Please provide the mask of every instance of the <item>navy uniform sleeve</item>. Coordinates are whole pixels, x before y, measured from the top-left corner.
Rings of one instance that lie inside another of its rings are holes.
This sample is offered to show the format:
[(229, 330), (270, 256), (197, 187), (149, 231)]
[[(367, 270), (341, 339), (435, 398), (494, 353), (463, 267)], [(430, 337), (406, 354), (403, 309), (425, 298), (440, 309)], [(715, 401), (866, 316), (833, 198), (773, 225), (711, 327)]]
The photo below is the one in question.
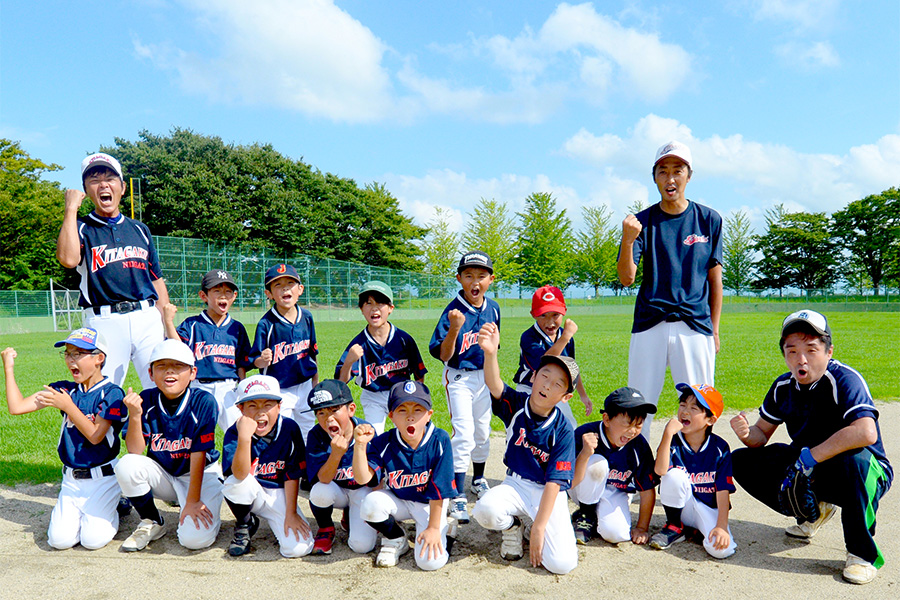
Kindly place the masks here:
[(391, 436), (396, 435), (394, 430), (392, 429), (377, 436), (367, 445), (366, 452), (368, 465), (374, 472), (373, 479), (379, 482), (382, 476), (384, 464), (382, 454), (391, 439)]
[(200, 390), (195, 390), (198, 394), (195, 416), (197, 420), (195, 433), (191, 443), (191, 453), (205, 451), (215, 448), (215, 431), (218, 410), (216, 402), (213, 396)]
[(449, 329), (449, 320), (448, 313), (452, 304), (452, 303), (445, 308), (436, 325), (431, 339), (429, 345), (429, 352), (435, 359), (441, 361), (440, 352), (441, 344), (447, 336)]
[[(539, 335), (529, 335), (533, 327), (525, 331), (520, 338), (521, 358), (525, 368), (532, 373), (537, 371), (541, 359), (546, 352), (546, 349)], [(529, 380), (520, 382), (530, 384)]]
[(502, 420), (506, 426), (509, 426), (513, 416), (524, 404), (522, 397), (523, 395), (526, 402), (529, 394), (522, 392), (517, 392), (504, 383), (504, 388), (499, 399), (492, 396), (492, 410), (493, 414)]
[(457, 496), (453, 465), (453, 455), (449, 435), (443, 430), (435, 427), (434, 434), (436, 438), (435, 442), (439, 449), (433, 465), (430, 481), (424, 496), (429, 500), (439, 500)]
[(105, 394), (97, 412), (98, 416), (109, 421), (113, 424), (114, 431), (118, 431), (119, 427), (127, 420), (127, 408), (124, 402), (124, 392), (119, 386), (113, 385)]
[(271, 322), (263, 316), (258, 323), (255, 332), (254, 342), (250, 352), (249, 360), (252, 364), (256, 360), (267, 347), (269, 334), (272, 328)]
[(638, 213), (636, 217), (643, 227), (641, 231), (635, 240), (632, 247), (634, 261), (635, 265), (639, 265), (646, 243), (646, 239), (649, 226), (649, 219), (650, 209), (648, 208)]
[(237, 368), (243, 368), (246, 370), (253, 368), (253, 364), (250, 358), (251, 350), (251, 346), (246, 329), (242, 323), (235, 321), (237, 328), (237, 342), (235, 358)]
[(716, 491), (727, 491), (734, 494), (736, 488), (733, 482), (733, 474), (731, 453), (727, 442), (721, 439), (721, 444), (722, 454), (718, 460), (716, 466)]
[[(340, 373), (347, 358), (350, 347), (357, 341), (357, 337), (354, 337), (348, 344), (338, 361), (335, 367), (334, 375), (334, 379), (339, 379)], [(354, 365), (351, 371), (351, 380), (359, 374), (359, 370), (357, 365)]]
[(232, 475), (232, 467), (235, 453), (237, 449), (237, 434), (236, 425), (232, 425), (224, 434), (222, 455), (221, 455), (223, 475), (226, 477)]
[(291, 438), (291, 443), (289, 455), (286, 460), (285, 476), (287, 480), (297, 481), (301, 479), (306, 471), (307, 467), (307, 463), (306, 450), (301, 429), (293, 420), (289, 419), (283, 418), (283, 423), (289, 422), (294, 425), (290, 428)]
[(417, 344), (413, 338), (409, 334), (401, 330), (397, 330), (403, 335), (403, 343), (405, 354), (407, 358), (410, 372), (413, 378), (423, 378), (427, 372), (425, 365)]
[(186, 319), (176, 327), (176, 331), (182, 342), (189, 346), (193, 351), (192, 336), (193, 330), (190, 319)]
[(592, 433), (599, 434), (599, 428), (602, 421), (595, 421), (593, 422), (589, 422), (582, 425), (575, 429), (574, 434), (574, 440), (576, 457), (580, 453), (583, 447), (583, 435), (586, 433)]
[(309, 311), (305, 311), (308, 316), (308, 321), (310, 341), (310, 345), (308, 354), (313, 360), (318, 354), (317, 341), (314, 322), (312, 315)]
[[(327, 434), (323, 436), (323, 431), (317, 422), (309, 432), (307, 436), (306, 453), (306, 463), (307, 477), (308, 481), (315, 482), (317, 481), (318, 472), (328, 459), (330, 452), (330, 442), (326, 443)], [(352, 452), (352, 448), (348, 448), (348, 452)]]
[(574, 473), (575, 452), (574, 433), (559, 411), (557, 417), (565, 427), (560, 426), (557, 431), (555, 443), (551, 449), (546, 471), (546, 483), (552, 482), (559, 484), (561, 490), (570, 489)]
[(776, 392), (778, 388), (784, 385), (790, 385), (790, 373), (778, 377), (770, 387), (759, 410), (760, 416), (772, 424), (779, 425), (784, 422), (784, 415), (781, 410), (776, 401)]

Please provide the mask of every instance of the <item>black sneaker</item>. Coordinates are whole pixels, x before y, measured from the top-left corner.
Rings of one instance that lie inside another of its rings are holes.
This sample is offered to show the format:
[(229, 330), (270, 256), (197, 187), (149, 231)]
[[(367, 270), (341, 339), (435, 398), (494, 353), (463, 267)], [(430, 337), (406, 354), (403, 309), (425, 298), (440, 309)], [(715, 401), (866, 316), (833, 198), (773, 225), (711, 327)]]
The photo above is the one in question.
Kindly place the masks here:
[(233, 537), (228, 549), (228, 554), (234, 557), (241, 556), (249, 552), (251, 539), (258, 529), (259, 525), (259, 519), (251, 513), (247, 522), (235, 525)]
[(124, 518), (128, 516), (132, 509), (132, 504), (130, 500), (124, 496), (120, 496), (116, 509), (118, 514), (120, 518)]
[(684, 541), (686, 538), (683, 527), (678, 527), (667, 522), (662, 530), (651, 537), (650, 542), (650, 546), (662, 550), (667, 548), (676, 543)]
[(583, 545), (587, 544), (596, 532), (597, 524), (592, 518), (583, 511), (579, 509), (572, 514), (572, 522), (576, 540), (577, 543)]

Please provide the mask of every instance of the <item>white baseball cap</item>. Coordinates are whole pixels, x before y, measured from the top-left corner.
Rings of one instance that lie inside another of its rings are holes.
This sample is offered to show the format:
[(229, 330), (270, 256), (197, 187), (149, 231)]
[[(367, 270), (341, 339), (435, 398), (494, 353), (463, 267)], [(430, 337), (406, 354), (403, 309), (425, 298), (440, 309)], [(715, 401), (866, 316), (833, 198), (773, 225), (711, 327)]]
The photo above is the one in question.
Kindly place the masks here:
[(120, 179), (124, 179), (122, 168), (118, 160), (108, 154), (102, 153), (95, 153), (85, 158), (82, 162), (82, 178), (84, 178), (86, 172), (90, 169), (99, 166), (105, 166), (111, 169), (117, 174)]
[(178, 339), (166, 339), (154, 347), (150, 357), (150, 365), (157, 361), (167, 359), (174, 360), (190, 366), (195, 366), (195, 360), (194, 355), (189, 347)]
[(243, 380), (238, 384), (236, 406), (247, 401), (259, 399), (270, 399), (281, 401), (282, 397), (278, 380), (271, 376), (263, 375), (255, 375)]
[(657, 152), (653, 167), (655, 167), (663, 159), (669, 156), (674, 156), (680, 159), (690, 168), (692, 168), (692, 156), (689, 147), (682, 143), (673, 140), (660, 147)]
[(831, 330), (829, 325), (825, 316), (818, 312), (808, 309), (804, 309), (791, 314), (784, 319), (782, 326), (782, 337), (784, 337), (786, 331), (789, 327), (798, 323), (802, 323), (808, 326), (820, 335), (831, 335)]

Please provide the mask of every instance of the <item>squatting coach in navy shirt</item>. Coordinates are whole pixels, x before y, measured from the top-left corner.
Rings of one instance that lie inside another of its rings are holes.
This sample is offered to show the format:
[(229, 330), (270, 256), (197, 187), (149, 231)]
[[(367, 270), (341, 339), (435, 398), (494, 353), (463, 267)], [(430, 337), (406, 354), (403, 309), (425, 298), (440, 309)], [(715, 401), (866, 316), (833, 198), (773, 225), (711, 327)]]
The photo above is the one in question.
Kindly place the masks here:
[[(57, 244), (57, 259), (65, 268), (76, 268), (81, 278), (79, 304), (83, 309), (84, 326), (92, 328), (103, 334), (110, 347), (103, 373), (121, 386), (125, 380), (129, 359), (133, 362), (144, 388), (153, 387), (149, 374), (149, 357), (154, 347), (164, 339), (164, 326), (160, 309), (170, 301), (157, 254), (147, 225), (120, 214), (120, 202), (127, 188), (119, 162), (108, 154), (98, 153), (85, 158), (81, 165), (84, 192), (69, 188), (65, 194), (65, 213)], [(94, 210), (85, 217), (78, 217), (78, 211), (86, 195), (93, 201)]]

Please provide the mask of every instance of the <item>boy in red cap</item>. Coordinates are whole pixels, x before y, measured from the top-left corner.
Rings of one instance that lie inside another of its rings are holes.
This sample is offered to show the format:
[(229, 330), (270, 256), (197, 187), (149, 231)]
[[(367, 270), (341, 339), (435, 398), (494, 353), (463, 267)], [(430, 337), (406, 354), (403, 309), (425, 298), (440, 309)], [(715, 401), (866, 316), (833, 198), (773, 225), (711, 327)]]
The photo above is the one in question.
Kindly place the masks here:
[(732, 555), (737, 548), (728, 525), (730, 496), (735, 490), (732, 478), (732, 465), (730, 449), (726, 441), (712, 432), (712, 427), (724, 410), (722, 395), (710, 385), (679, 383), (675, 388), (681, 393), (677, 415), (666, 424), (657, 453), (655, 471), (660, 478), (660, 499), (665, 511), (667, 522), (663, 529), (651, 538), (650, 545), (658, 549), (664, 549), (685, 539), (685, 525), (699, 530), (703, 537), (703, 546), (711, 556), (722, 559)]
[[(556, 287), (548, 285), (537, 289), (533, 294), (531, 314), (535, 320), (535, 324), (523, 332), (520, 339), (520, 352), (519, 367), (514, 377), (516, 391), (528, 393), (532, 392), (532, 379), (544, 355), (565, 356), (575, 359), (575, 345), (573, 337), (579, 328), (572, 319), (565, 319), (566, 306), (562, 291)], [(585, 416), (590, 416), (593, 407), (580, 375), (575, 386), (578, 395), (585, 408)], [(577, 425), (573, 412), (568, 402), (563, 402), (558, 405), (566, 419), (574, 429)]]

